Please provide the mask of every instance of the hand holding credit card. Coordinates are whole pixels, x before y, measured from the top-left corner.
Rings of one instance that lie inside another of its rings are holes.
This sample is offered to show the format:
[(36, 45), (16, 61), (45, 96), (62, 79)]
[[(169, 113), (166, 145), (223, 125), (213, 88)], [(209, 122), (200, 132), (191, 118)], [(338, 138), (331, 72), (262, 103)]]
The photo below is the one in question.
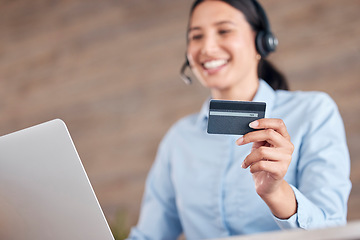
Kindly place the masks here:
[(211, 100), (210, 102), (208, 124), (207, 132), (210, 134), (220, 134), (239, 135), (243, 135), (247, 133), (256, 130), (249, 127), (249, 123), (254, 121), (265, 117), (266, 102), (231, 101), (225, 100)]

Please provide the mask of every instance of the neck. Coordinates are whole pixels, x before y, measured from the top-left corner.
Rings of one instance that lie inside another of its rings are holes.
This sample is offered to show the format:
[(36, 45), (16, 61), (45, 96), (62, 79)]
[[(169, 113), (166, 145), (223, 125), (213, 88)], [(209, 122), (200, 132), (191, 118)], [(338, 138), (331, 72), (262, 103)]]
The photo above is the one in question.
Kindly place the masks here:
[(235, 87), (224, 89), (218, 90), (220, 89), (212, 89), (211, 93), (213, 99), (226, 100), (250, 101), (252, 101), (255, 96), (259, 86), (259, 80), (255, 80), (250, 82), (244, 82)]

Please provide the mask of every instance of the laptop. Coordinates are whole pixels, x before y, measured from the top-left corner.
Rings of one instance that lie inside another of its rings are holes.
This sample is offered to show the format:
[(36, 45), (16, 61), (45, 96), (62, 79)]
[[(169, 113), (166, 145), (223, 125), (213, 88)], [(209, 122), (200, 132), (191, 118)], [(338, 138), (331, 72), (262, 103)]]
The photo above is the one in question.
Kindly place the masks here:
[(114, 240), (113, 236), (76, 150), (66, 126), (62, 120), (57, 119), (0, 137), (0, 239), (15, 240), (40, 240), (44, 239), (61, 240), (69, 239), (84, 240)]

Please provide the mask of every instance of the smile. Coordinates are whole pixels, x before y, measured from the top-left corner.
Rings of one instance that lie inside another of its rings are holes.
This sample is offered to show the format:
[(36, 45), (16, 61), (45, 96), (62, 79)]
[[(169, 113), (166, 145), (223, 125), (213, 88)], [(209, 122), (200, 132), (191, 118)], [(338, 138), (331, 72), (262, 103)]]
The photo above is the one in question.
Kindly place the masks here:
[(204, 63), (203, 64), (204, 68), (209, 70), (212, 69), (218, 68), (224, 65), (229, 61), (224, 59), (223, 59), (220, 59), (216, 60), (208, 61)]

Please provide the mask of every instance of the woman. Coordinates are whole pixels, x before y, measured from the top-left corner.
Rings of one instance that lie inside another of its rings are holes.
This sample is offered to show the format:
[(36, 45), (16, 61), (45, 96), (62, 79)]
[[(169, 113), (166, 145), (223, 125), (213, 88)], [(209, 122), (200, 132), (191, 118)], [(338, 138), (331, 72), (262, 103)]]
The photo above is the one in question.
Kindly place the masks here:
[[(347, 202), (351, 186), (349, 175), (350, 162), (342, 120), (335, 104), (327, 94), (316, 92), (292, 92), (279, 89), (288, 89), (284, 78), (263, 58), (276, 47), (276, 39), (271, 35), (265, 14), (256, 1), (242, 0), (198, 0), (192, 6), (188, 30), (187, 58), (191, 69), (201, 84), (210, 89), (212, 99), (255, 101), (266, 102), (266, 118), (251, 122), (250, 127), (258, 130), (240, 137), (231, 135), (210, 135), (206, 133), (209, 104), (207, 100), (199, 113), (182, 119), (171, 128), (160, 145), (156, 160), (148, 176), (140, 218), (137, 227), (133, 228), (129, 238), (137, 239), (175, 239), (182, 233), (189, 239), (212, 238), (294, 228), (310, 229), (342, 224), (346, 224)], [(270, 34), (271, 41), (258, 39), (258, 35)]]

